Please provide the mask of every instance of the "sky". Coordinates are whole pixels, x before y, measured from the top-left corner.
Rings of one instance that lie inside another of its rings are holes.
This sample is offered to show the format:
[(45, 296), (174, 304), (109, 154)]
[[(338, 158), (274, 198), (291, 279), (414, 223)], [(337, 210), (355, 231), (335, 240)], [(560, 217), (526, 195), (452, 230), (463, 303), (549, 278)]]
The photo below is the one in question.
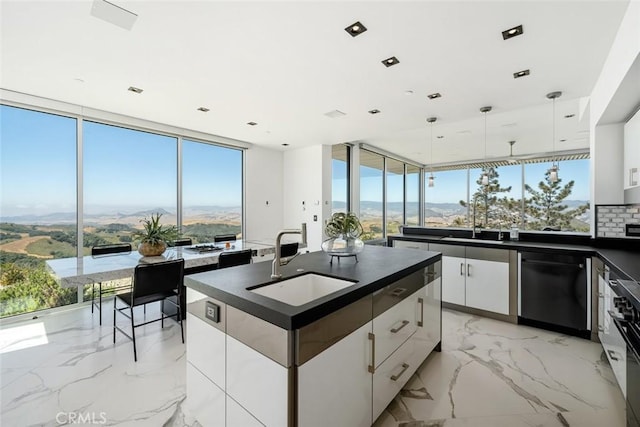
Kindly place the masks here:
[[(0, 106), (0, 161), (1, 171), (0, 216), (76, 211), (76, 119), (6, 106)], [(87, 121), (82, 121), (83, 137), (84, 209), (87, 214), (121, 210), (128, 211), (164, 208), (175, 212), (177, 188), (177, 138)], [(242, 191), (242, 150), (183, 140), (183, 206), (240, 206)], [(435, 172), (435, 187), (426, 189), (427, 203), (455, 203), (466, 198), (467, 170)], [(560, 177), (565, 183), (572, 179), (576, 181), (571, 200), (589, 200), (589, 160), (560, 162)], [(362, 166), (361, 171), (361, 200), (382, 201), (382, 170)], [(501, 183), (512, 186), (511, 197), (520, 198), (521, 166), (498, 167)], [(346, 200), (346, 168), (344, 162), (334, 160), (333, 200)], [(525, 179), (534, 188), (542, 178), (550, 163), (525, 165)], [(389, 202), (402, 202), (402, 175), (393, 175), (387, 181)], [(408, 193), (410, 201), (419, 201), (417, 174), (409, 175)], [(474, 181), (480, 170), (471, 170), (471, 176)]]
[[(4, 216), (61, 212), (74, 212), (76, 208), (76, 119), (0, 105), (1, 142), (0, 153), (1, 179), (0, 214)], [(85, 213), (99, 213), (106, 210), (140, 210), (160, 207), (175, 211), (177, 203), (177, 138), (87, 121), (83, 121), (83, 179)], [(242, 190), (242, 150), (183, 140), (183, 206), (241, 206)]]
[[(435, 186), (431, 188), (426, 187), (426, 203), (457, 203), (461, 200), (466, 200), (467, 186), (467, 169), (434, 172)], [(589, 168), (589, 159), (559, 162), (559, 177), (564, 185), (571, 180), (575, 180), (572, 193), (568, 199), (588, 201), (590, 197)], [(364, 201), (382, 201), (382, 170), (363, 166), (360, 168), (361, 176), (360, 189), (361, 195), (360, 199)], [(522, 169), (520, 165), (498, 167), (499, 181), (503, 187), (512, 186), (511, 191), (504, 194), (515, 199), (522, 198)], [(333, 195), (332, 200), (346, 201), (346, 168), (343, 161), (333, 160), (334, 180)], [(539, 182), (543, 180), (545, 173), (551, 166), (550, 162), (544, 163), (525, 164), (525, 182), (536, 190)], [(402, 202), (402, 175), (389, 175), (387, 183), (388, 202)], [(411, 196), (408, 201), (418, 201), (418, 182), (413, 174), (407, 192)], [(478, 185), (474, 183), (481, 176), (481, 169), (472, 169), (469, 174), (472, 183), (471, 188), (472, 195)]]

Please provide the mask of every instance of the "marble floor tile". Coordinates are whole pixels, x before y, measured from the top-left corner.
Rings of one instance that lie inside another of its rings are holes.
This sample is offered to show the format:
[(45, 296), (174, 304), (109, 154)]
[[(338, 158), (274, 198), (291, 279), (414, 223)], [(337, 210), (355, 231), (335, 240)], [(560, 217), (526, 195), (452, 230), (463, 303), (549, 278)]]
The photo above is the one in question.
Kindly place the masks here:
[[(443, 314), (442, 352), (431, 354), (375, 423), (375, 427), (511, 427), (528, 426), (587, 427), (592, 426), (625, 427), (624, 401), (599, 344), (550, 332), (446, 310)], [(111, 302), (104, 305), (103, 326), (98, 325), (97, 313), (91, 314), (90, 307), (86, 306), (0, 327), (0, 425), (12, 426), (72, 424), (69, 417), (80, 417), (106, 425), (133, 426), (202, 427), (185, 409), (185, 347), (181, 341), (179, 325), (168, 320), (163, 330), (157, 322), (137, 329), (138, 363), (133, 362), (132, 342), (118, 333), (115, 345), (112, 341)], [(151, 318), (158, 313), (158, 308), (149, 306), (147, 316)]]

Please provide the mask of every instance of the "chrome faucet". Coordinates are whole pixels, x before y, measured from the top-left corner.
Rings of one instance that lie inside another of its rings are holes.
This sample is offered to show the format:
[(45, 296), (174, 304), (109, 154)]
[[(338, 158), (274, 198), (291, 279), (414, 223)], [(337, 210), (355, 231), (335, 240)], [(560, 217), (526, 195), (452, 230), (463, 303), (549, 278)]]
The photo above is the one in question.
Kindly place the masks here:
[(274, 259), (272, 263), (272, 268), (271, 279), (279, 279), (283, 276), (280, 272), (280, 266), (286, 265), (297, 256), (299, 255), (299, 252), (292, 256), (283, 258), (281, 256), (281, 239), (283, 235), (288, 234), (300, 234), (302, 238), (302, 243), (306, 245), (307, 243), (307, 230), (306, 223), (302, 223), (300, 230), (283, 230), (278, 233), (276, 240), (275, 255)]

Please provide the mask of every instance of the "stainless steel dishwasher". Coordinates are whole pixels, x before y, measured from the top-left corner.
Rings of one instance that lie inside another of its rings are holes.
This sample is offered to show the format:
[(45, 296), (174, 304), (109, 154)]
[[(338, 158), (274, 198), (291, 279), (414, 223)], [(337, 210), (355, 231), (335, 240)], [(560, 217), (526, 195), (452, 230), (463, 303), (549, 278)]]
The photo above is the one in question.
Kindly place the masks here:
[(586, 256), (577, 254), (531, 252), (521, 251), (520, 257), (519, 303), (518, 318), (519, 323), (590, 339), (591, 316), (590, 297), (588, 260)]

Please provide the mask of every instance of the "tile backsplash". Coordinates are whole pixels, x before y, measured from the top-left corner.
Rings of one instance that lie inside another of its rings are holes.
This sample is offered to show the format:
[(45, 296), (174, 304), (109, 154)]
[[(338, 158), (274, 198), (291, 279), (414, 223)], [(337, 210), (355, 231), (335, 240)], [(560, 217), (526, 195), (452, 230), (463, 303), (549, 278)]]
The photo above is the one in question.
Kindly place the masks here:
[(596, 212), (597, 237), (638, 238), (626, 236), (625, 229), (625, 224), (640, 224), (640, 204), (630, 204), (626, 205), (596, 205)]

